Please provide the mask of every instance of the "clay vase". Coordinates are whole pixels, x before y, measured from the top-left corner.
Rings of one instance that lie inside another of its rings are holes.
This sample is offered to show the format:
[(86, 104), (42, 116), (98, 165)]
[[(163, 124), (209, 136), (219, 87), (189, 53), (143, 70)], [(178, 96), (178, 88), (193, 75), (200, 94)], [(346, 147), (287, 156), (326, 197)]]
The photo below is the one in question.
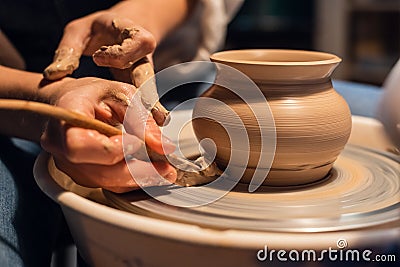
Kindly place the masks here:
[[(313, 182), (326, 177), (336, 159), (344, 147), (350, 135), (351, 127), (351, 114), (347, 103), (334, 89), (331, 82), (331, 74), (342, 59), (332, 54), (309, 51), (260, 49), (262, 50), (235, 50), (216, 53), (211, 56), (211, 61), (227, 65), (247, 75), (259, 88), (267, 100), (275, 123), (276, 131), (276, 149), (271, 168), (262, 184), (277, 186), (299, 185)], [(224, 87), (213, 84), (201, 97), (216, 99), (227, 105), (234, 110), (242, 120), (248, 134), (250, 147), (250, 156), (245, 171), (242, 176), (240, 182), (247, 183), (251, 181), (255, 169), (260, 167), (259, 159), (262, 153), (270, 153), (268, 149), (261, 151), (259, 144), (259, 129), (263, 127), (271, 127), (271, 124), (263, 125), (262, 121), (257, 124), (254, 113), (248, 108), (248, 104), (240, 100), (237, 95)], [(224, 129), (214, 120), (206, 119), (211, 116), (220, 118), (229, 124), (231, 119), (216, 106), (206, 106), (200, 97), (195, 106), (193, 113), (197, 117), (192, 122), (194, 131), (198, 139), (211, 138), (215, 143), (217, 149), (215, 161), (221, 169), (225, 169), (232, 153), (241, 153), (241, 151), (230, 151), (231, 146), (229, 137)], [(220, 79), (228, 80), (236, 77), (224, 77), (217, 64), (216, 80)], [(253, 100), (251, 105), (257, 105), (257, 100)], [(265, 105), (265, 98), (264, 102), (260, 100), (258, 104)], [(247, 90), (246, 87), (239, 90)]]

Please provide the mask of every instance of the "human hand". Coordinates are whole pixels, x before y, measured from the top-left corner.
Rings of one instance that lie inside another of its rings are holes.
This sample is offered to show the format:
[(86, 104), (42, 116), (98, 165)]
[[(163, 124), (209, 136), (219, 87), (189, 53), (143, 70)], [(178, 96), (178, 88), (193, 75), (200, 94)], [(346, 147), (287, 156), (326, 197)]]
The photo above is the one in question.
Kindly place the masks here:
[[(156, 46), (156, 42), (152, 34), (129, 19), (127, 18), (119, 18), (117, 14), (110, 11), (100, 11), (70, 22), (64, 29), (64, 34), (56, 51), (53, 63), (48, 66), (44, 72), (44, 78), (51, 80), (56, 80), (65, 77), (79, 67), (79, 60), (82, 55), (92, 56), (96, 64), (117, 69), (125, 69), (131, 66), (140, 59), (153, 52)], [(121, 77), (127, 76), (119, 74)]]
[(176, 178), (176, 172), (174, 168), (164, 161), (156, 162), (148, 162), (136, 159), (125, 162), (124, 153), (133, 155), (140, 150), (144, 139), (147, 146), (159, 154), (171, 154), (176, 147), (161, 136), (159, 128), (143, 106), (133, 86), (123, 83), (95, 78), (83, 78), (79, 79), (71, 79), (61, 84), (52, 98), (53, 104), (103, 121), (113, 125), (120, 124), (126, 115), (124, 126), (127, 134), (108, 137), (96, 131), (70, 126), (64, 122), (56, 121), (50, 121), (42, 137), (41, 141), (43, 148), (53, 155), (56, 165), (77, 183), (87, 187), (99, 187), (116, 192), (124, 192), (139, 188), (137, 181), (140, 180), (141, 185), (145, 184), (149, 186), (160, 184), (159, 174), (170, 182), (174, 182)]

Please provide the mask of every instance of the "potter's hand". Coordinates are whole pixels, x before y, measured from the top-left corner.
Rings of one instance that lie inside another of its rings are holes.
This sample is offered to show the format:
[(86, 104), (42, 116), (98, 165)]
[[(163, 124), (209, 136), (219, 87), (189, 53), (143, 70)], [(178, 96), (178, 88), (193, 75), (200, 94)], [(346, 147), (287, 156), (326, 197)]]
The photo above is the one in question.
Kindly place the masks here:
[[(78, 68), (81, 55), (93, 56), (95, 63), (101, 66), (105, 66), (117, 69), (125, 69), (129, 67), (134, 63), (154, 51), (156, 44), (155, 40), (152, 34), (136, 24), (132, 20), (125, 18), (118, 18), (118, 15), (109, 11), (101, 11), (70, 22), (65, 28), (62, 39), (55, 54), (53, 63), (46, 68), (44, 72), (44, 77), (50, 80), (54, 80), (62, 78), (71, 73)], [(127, 76), (118, 73), (122, 80)]]
[(136, 152), (144, 142), (140, 140), (145, 140), (147, 145), (154, 151), (160, 154), (168, 154), (173, 152), (175, 148), (172, 144), (162, 140), (160, 130), (136, 96), (132, 96), (135, 88), (128, 84), (94, 78), (70, 79), (61, 85), (53, 99), (55, 105), (101, 120), (113, 125), (121, 123), (128, 108), (130, 109), (126, 119), (125, 128), (128, 134), (124, 135), (124, 144), (121, 135), (108, 137), (96, 131), (69, 126), (59, 121), (50, 121), (42, 137), (42, 145), (44, 149), (53, 154), (57, 167), (73, 178), (75, 182), (83, 186), (104, 188), (116, 192), (124, 192), (139, 188), (128, 169), (136, 179), (145, 179), (144, 184), (153, 185), (153, 181), (159, 183), (157, 172), (172, 183), (176, 178), (176, 172), (174, 168), (165, 162), (156, 162), (152, 163), (138, 160), (132, 160), (125, 163), (123, 149), (134, 157)]

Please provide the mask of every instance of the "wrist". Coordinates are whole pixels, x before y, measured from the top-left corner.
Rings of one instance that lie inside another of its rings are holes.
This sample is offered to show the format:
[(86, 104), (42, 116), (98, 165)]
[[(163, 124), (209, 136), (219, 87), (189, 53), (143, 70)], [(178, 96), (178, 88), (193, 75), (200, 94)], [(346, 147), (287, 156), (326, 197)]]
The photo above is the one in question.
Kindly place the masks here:
[(54, 81), (50, 81), (43, 78), (42, 78), (38, 84), (37, 89), (36, 100), (42, 102), (52, 104), (56, 103), (55, 102), (59, 97), (63, 90), (63, 87), (68, 83), (75, 80), (74, 78), (66, 77), (59, 80)]
[(66, 78), (51, 82), (43, 79), (43, 75), (40, 73), (36, 73), (18, 70), (10, 68), (4, 66), (0, 66), (0, 98), (20, 99), (25, 100), (38, 101), (47, 103), (51, 103), (59, 90), (61, 89), (63, 84), (70, 80), (75, 80), (71, 78)]

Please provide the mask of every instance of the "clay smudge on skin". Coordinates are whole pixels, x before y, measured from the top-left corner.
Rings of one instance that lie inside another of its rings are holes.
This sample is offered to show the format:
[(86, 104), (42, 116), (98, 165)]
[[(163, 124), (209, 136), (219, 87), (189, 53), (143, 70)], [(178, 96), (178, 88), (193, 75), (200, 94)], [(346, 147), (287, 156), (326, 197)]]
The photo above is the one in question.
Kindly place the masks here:
[(148, 111), (150, 110), (158, 126), (162, 126), (168, 124), (169, 120), (169, 111), (160, 103), (154, 78), (154, 72), (153, 67), (148, 58), (144, 57), (134, 62), (132, 61), (124, 62), (123, 58), (127, 57), (128, 51), (122, 48), (130, 43), (139, 49), (146, 51), (149, 53), (154, 49), (149, 44), (149, 36), (144, 29), (140, 29), (140, 27), (130, 27), (122, 28), (119, 24), (117, 19), (114, 19), (111, 24), (116, 31), (120, 31), (118, 44), (110, 46), (103, 46), (93, 54), (93, 59), (98, 66), (108, 66), (113, 65), (114, 67), (118, 66), (118, 68), (123, 69), (131, 68), (130, 73), (130, 77), (133, 85), (137, 88), (141, 88), (146, 83), (152, 83), (147, 85), (145, 90), (141, 90), (141, 97), (142, 103)]
[[(169, 116), (169, 111), (159, 102), (159, 98), (154, 78), (154, 72), (153, 67), (150, 63), (147, 58), (142, 58), (144, 59), (139, 60), (133, 68), (131, 74), (131, 78), (134, 85), (138, 88), (140, 88), (142, 104), (144, 105), (147, 110), (150, 110), (154, 119), (159, 126), (167, 125), (170, 119)], [(146, 83), (150, 83), (143, 87), (141, 86)]]
[(131, 105), (131, 101), (129, 97), (126, 94), (112, 90), (104, 97), (106, 98), (110, 98), (126, 107), (130, 106)]
[(94, 134), (94, 132), (90, 131), (88, 133), (89, 137), (90, 136), (101, 144), (103, 148), (107, 153), (111, 152), (114, 148), (114, 144), (106, 137), (103, 135)]
[(60, 79), (64, 77), (73, 73), (73, 71), (79, 67), (79, 60), (80, 56), (79, 53), (72, 48), (61, 48), (56, 50), (54, 58), (52, 63), (44, 70), (43, 74), (46, 79), (51, 80), (55, 80)]
[(122, 28), (118, 25), (117, 20), (112, 20), (112, 26), (116, 31), (120, 31), (118, 38), (117, 43), (113, 45), (100, 47), (92, 56), (95, 63), (99, 66), (110, 66), (121, 69), (126, 69), (132, 66), (134, 62), (124, 62), (122, 59), (127, 56), (128, 51), (125, 51), (123, 47), (128, 43), (132, 43), (132, 42), (136, 44), (137, 49), (145, 49), (145, 47), (140, 47), (140, 42), (137, 41), (145, 38), (145, 33), (141, 34), (144, 36), (138, 36), (142, 31), (138, 28), (134, 27)]

